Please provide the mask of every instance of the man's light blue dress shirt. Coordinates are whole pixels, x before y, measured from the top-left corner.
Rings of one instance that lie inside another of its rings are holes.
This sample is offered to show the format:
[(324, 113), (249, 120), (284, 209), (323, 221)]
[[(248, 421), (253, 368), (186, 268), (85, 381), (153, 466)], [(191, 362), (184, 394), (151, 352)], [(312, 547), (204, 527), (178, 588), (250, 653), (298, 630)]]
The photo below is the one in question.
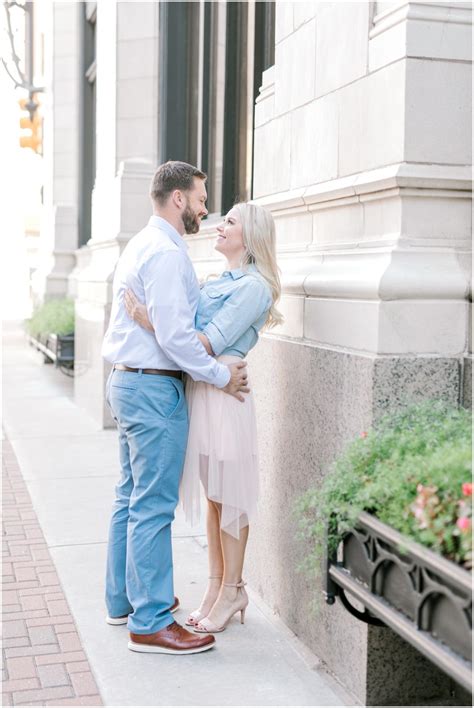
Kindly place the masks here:
[(202, 286), (196, 317), (196, 328), (206, 335), (216, 356), (223, 354), (245, 357), (250, 349), (257, 343), (259, 331), (265, 324), (272, 301), (271, 290), (254, 265), (250, 265), (246, 270), (238, 269), (224, 272), (220, 278), (210, 281)]
[[(221, 388), (227, 384), (230, 378), (230, 370), (208, 355), (195, 333), (195, 317), (200, 295), (199, 285), (184, 240), (167, 221), (157, 216), (152, 216), (147, 226), (129, 241), (118, 262), (114, 276), (113, 291), (114, 296), (109, 326), (105, 335), (102, 351), (103, 357), (111, 363), (120, 363), (134, 368), (179, 369), (188, 373), (194, 380), (207, 382)], [(139, 300), (146, 303), (148, 315), (156, 333), (150, 332), (137, 324), (128, 316), (124, 304), (124, 294), (127, 288), (131, 288)]]

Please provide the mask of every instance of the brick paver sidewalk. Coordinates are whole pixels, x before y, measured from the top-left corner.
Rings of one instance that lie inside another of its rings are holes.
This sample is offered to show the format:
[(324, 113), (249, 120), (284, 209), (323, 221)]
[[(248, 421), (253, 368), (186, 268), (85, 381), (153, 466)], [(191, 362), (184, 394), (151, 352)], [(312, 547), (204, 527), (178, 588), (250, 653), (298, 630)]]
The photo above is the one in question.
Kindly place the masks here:
[(3, 570), (2, 611), (3, 615), (2, 686), (3, 705), (70, 705), (101, 706), (102, 702), (54, 566), (11, 445), (4, 438), (2, 461), (3, 483)]

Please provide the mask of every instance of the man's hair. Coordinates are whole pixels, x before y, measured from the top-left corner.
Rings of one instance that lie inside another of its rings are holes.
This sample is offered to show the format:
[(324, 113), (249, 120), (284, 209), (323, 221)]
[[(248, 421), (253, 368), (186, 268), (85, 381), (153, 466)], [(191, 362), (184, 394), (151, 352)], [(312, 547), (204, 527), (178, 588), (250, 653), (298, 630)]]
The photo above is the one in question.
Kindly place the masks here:
[(207, 180), (207, 175), (196, 167), (184, 162), (178, 161), (169, 161), (159, 166), (152, 180), (150, 191), (150, 195), (153, 201), (161, 205), (165, 203), (171, 193), (177, 189), (184, 191), (188, 191), (193, 188), (193, 181), (195, 177), (203, 180)]

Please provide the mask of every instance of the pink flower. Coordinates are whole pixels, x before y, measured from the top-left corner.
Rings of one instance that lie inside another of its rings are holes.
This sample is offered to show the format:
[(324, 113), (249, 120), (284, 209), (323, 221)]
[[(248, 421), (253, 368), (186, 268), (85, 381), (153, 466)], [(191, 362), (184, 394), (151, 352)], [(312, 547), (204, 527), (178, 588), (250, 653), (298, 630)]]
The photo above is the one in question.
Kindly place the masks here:
[(464, 496), (472, 496), (472, 483), (469, 483), (467, 482), (462, 484), (462, 492)]
[(461, 517), (457, 520), (456, 524), (458, 528), (462, 531), (465, 531), (470, 529), (471, 523), (470, 519), (467, 517)]
[(368, 433), (364, 431), (364, 433), (363, 431), (360, 435), (361, 438), (366, 438), (368, 434)]

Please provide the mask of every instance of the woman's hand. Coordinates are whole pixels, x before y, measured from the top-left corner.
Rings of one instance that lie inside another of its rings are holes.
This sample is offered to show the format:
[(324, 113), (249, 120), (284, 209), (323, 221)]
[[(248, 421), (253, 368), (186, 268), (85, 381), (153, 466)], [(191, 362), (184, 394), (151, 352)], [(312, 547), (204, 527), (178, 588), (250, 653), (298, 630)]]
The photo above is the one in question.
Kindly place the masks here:
[(146, 306), (140, 302), (139, 302), (134, 293), (131, 289), (127, 289), (124, 295), (124, 302), (128, 315), (143, 328), (144, 328), (151, 332), (154, 332), (154, 328), (148, 317)]

